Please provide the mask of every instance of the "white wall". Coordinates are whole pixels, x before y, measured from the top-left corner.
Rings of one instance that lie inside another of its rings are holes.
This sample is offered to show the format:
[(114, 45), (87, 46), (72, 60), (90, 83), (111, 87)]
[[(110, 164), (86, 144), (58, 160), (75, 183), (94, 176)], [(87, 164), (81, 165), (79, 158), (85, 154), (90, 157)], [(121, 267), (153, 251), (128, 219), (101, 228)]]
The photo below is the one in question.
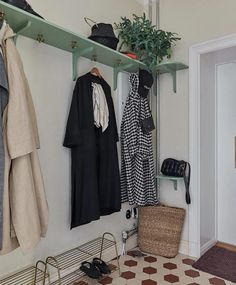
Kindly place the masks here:
[[(160, 28), (170, 31), (179, 33), (182, 39), (177, 45), (174, 50), (173, 60), (181, 61), (188, 64), (188, 55), (189, 47), (195, 44), (225, 35), (235, 33), (236, 21), (235, 13), (236, 7), (236, 1), (232, 0), (227, 0), (223, 1), (219, 0), (160, 0)], [(188, 80), (188, 71), (180, 71), (177, 76), (177, 95), (173, 94), (172, 83), (170, 75), (163, 75), (161, 81), (161, 159), (168, 157), (174, 157), (188, 160)], [(179, 191), (175, 192), (170, 182), (162, 182), (161, 187), (161, 200), (169, 204), (182, 207), (188, 209), (185, 203), (184, 196), (184, 186), (180, 187)], [(188, 216), (187, 216), (184, 229), (183, 237), (183, 241), (188, 241)]]
[[(120, 243), (121, 229), (128, 229), (132, 226), (133, 221), (126, 222), (125, 215), (126, 204), (120, 213), (102, 218), (98, 221), (77, 228), (70, 231), (69, 227), (70, 221), (70, 151), (62, 147), (62, 145), (71, 97), (73, 89), (71, 55), (58, 49), (20, 37), (17, 44), (23, 60), (25, 69), (31, 88), (37, 114), (41, 143), (40, 158), (50, 210), (50, 222), (47, 236), (29, 256), (23, 256), (19, 250), (5, 256), (0, 257), (0, 276), (36, 261), (49, 255), (57, 253), (92, 239), (106, 231), (114, 233)], [(90, 34), (90, 29), (84, 22), (83, 17), (87, 16), (99, 22), (110, 22), (119, 21), (121, 15), (129, 16), (134, 13), (142, 14), (142, 5), (134, 0), (127, 1), (105, 0), (93, 0), (41, 1), (31, 0), (32, 7), (50, 21), (86, 36)], [(78, 65), (80, 75), (91, 70), (91, 63), (85, 59), (81, 59)], [(102, 66), (99, 70), (112, 87), (112, 69)], [(117, 96), (114, 96), (115, 105), (117, 105)]]
[[(235, 163), (235, 144), (234, 139), (236, 135), (236, 114), (235, 110), (236, 102), (236, 62), (225, 64), (217, 66), (217, 84), (218, 106), (218, 216), (218, 239), (219, 241), (231, 244), (236, 245), (236, 231), (234, 217), (236, 216), (235, 197), (236, 174)], [(236, 60), (236, 53), (233, 59)]]

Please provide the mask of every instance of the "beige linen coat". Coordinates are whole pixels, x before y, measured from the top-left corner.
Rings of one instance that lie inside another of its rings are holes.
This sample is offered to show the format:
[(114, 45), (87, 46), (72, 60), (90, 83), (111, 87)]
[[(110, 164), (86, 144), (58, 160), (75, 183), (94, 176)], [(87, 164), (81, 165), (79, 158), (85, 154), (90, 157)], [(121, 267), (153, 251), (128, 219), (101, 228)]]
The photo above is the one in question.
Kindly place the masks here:
[(4, 22), (0, 32), (0, 37), (4, 59), (5, 59), (9, 84), (9, 102), (3, 117), (3, 133), (5, 144), (5, 173), (4, 182), (3, 215), (3, 246), (0, 254), (6, 254), (20, 246), (24, 254), (29, 253), (46, 234), (48, 225), (48, 208), (39, 161), (37, 150), (39, 147), (39, 139), (35, 111), (28, 83), (24, 71), (22, 62), (13, 41), (14, 34), (11, 28)]

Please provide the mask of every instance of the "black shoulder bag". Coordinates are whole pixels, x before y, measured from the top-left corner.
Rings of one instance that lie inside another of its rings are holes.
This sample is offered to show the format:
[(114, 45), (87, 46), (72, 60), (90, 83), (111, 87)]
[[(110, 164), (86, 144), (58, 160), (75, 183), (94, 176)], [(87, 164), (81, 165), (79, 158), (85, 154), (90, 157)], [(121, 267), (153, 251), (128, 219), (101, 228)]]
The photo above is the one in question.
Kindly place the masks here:
[(177, 160), (172, 158), (168, 158), (163, 161), (161, 169), (162, 174), (169, 176), (179, 177), (183, 177), (186, 189), (186, 202), (187, 204), (191, 204), (191, 199), (189, 189), (190, 183), (191, 167), (189, 163), (182, 160), (180, 161)]

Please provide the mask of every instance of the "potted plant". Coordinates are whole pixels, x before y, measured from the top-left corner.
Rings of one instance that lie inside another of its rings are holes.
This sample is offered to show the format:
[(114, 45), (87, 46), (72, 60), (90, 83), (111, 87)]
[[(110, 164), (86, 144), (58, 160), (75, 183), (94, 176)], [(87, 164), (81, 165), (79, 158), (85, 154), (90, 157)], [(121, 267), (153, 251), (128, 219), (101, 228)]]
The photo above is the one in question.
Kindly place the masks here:
[(158, 29), (151, 22), (144, 13), (141, 17), (133, 14), (133, 21), (123, 16), (120, 23), (115, 23), (115, 27), (119, 32), (119, 39), (121, 40), (121, 44), (119, 50), (120, 52), (125, 45), (129, 52), (132, 52), (137, 55), (137, 58), (144, 63), (145, 63), (150, 71), (159, 63), (166, 57), (170, 58), (172, 54), (172, 47), (180, 39), (176, 33), (168, 32)]

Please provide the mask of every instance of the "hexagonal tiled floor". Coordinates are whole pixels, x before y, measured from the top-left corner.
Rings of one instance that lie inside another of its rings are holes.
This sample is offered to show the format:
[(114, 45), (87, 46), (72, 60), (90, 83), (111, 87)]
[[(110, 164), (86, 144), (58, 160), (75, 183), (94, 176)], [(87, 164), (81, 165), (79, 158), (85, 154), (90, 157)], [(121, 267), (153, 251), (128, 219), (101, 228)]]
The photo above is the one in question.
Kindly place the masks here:
[(157, 258), (152, 256), (146, 256), (148, 257), (144, 257), (144, 261), (151, 263), (153, 263), (157, 261)]
[(164, 275), (164, 280), (170, 283), (175, 283), (179, 282), (179, 276), (178, 276), (171, 274), (167, 274), (169, 275)]
[(157, 269), (153, 267), (145, 267), (144, 269), (143, 267), (143, 272), (150, 275), (153, 274), (157, 273)]
[(163, 267), (167, 269), (172, 270), (177, 268), (177, 265), (174, 263), (173, 263), (167, 262), (169, 263), (165, 263), (164, 262)]
[[(231, 285), (236, 284), (222, 279), (204, 272), (191, 268), (195, 260), (187, 256), (179, 255), (175, 258), (170, 258), (172, 259), (146, 254), (145, 256), (133, 257), (132, 254), (137, 252), (136, 248), (132, 253), (120, 258), (121, 272), (121, 276), (119, 276), (118, 271), (115, 272), (98, 280), (93, 280), (88, 277), (85, 281), (88, 283), (75, 283), (73, 284), (106, 285), (172, 285), (170, 284), (179, 285)], [(116, 260), (110, 262), (116, 266)]]
[(132, 267), (137, 266), (137, 261), (132, 260), (128, 260), (124, 262), (125, 265), (129, 267)]
[(195, 278), (200, 276), (200, 273), (198, 271), (190, 269), (191, 270), (186, 270), (185, 273), (185, 275), (190, 277)]
[(121, 277), (128, 280), (130, 279), (134, 279), (136, 274), (135, 273), (130, 271), (126, 271), (126, 272), (121, 273)]
[(192, 264), (196, 261), (195, 260), (188, 258), (186, 258), (182, 260), (182, 263), (188, 265), (194, 265)]
[(153, 280), (149, 279), (148, 280), (144, 280), (142, 281), (142, 285), (157, 285), (157, 282)]
[(113, 279), (110, 277), (106, 277), (102, 279), (98, 282), (103, 285), (112, 284)]

